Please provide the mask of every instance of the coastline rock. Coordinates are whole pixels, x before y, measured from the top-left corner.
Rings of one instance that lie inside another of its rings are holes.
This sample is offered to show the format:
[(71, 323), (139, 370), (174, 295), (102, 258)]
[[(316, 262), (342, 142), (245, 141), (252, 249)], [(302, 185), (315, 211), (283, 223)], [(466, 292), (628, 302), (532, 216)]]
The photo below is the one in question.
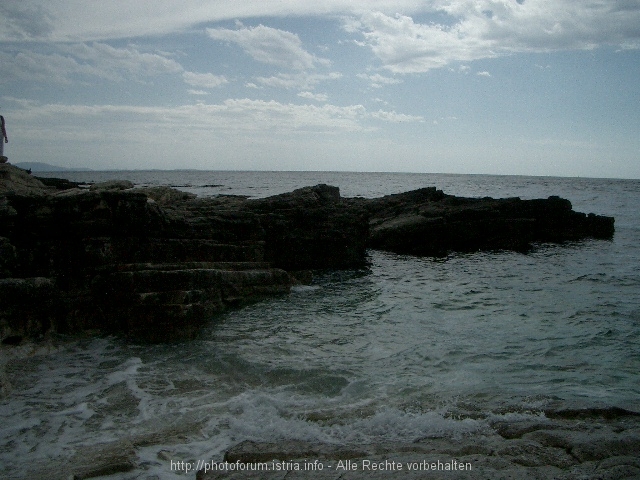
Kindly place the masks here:
[[(467, 479), (471, 480), (529, 478), (563, 480), (590, 480), (636, 478), (640, 475), (640, 461), (637, 456), (640, 446), (640, 425), (637, 418), (621, 418), (614, 420), (604, 417), (585, 423), (578, 419), (554, 421), (552, 430), (535, 430), (517, 437), (505, 436), (487, 429), (460, 437), (431, 437), (408, 443), (341, 445), (292, 441), (285, 441), (278, 443), (242, 442), (230, 448), (220, 460), (203, 465), (196, 475), (197, 480), (246, 479), (259, 477), (265, 479), (336, 479), (393, 478), (397, 476), (408, 479), (439, 478)], [(507, 425), (506, 431), (516, 430)]]
[(135, 186), (132, 182), (125, 180), (109, 180), (111, 181), (102, 182), (91, 185), (89, 189), (92, 191), (113, 190), (124, 190), (131, 189)]
[(36, 277), (34, 278), (8, 278), (0, 279), (0, 335), (3, 342), (8, 338), (17, 336), (24, 337), (36, 337), (56, 329), (57, 317), (61, 307), (59, 298), (55, 283), (51, 278)]
[(569, 201), (555, 196), (545, 199), (523, 200), (519, 198), (494, 199), (490, 198), (467, 198), (448, 196), (432, 187), (384, 197), (369, 202), (366, 206), (370, 213), (371, 234), (368, 245), (373, 248), (397, 253), (430, 256), (443, 256), (452, 251), (469, 252), (484, 250), (511, 250), (523, 252), (529, 251), (535, 242), (560, 242), (591, 237), (604, 239), (611, 238), (614, 232), (614, 218), (574, 212)]
[(178, 202), (195, 199), (197, 196), (191, 193), (185, 192), (166, 186), (159, 186), (157, 187), (150, 187), (136, 188), (136, 191), (142, 193), (147, 196), (147, 198), (161, 205), (171, 205)]
[(28, 196), (44, 196), (47, 192), (46, 186), (39, 180), (31, 175), (26, 171), (7, 163), (0, 164), (0, 195), (5, 195), (10, 194)]
[(58, 190), (66, 190), (79, 188), (82, 184), (65, 179), (56, 178), (52, 177), (46, 177), (32, 176), (43, 184), (48, 187), (52, 187)]
[(245, 209), (258, 214), (259, 222), (265, 233), (265, 258), (281, 268), (288, 270), (331, 269), (359, 268), (365, 266), (368, 231), (368, 220), (365, 212), (352, 206), (341, 198), (338, 188), (326, 185), (317, 185), (296, 190), (292, 192), (263, 199), (252, 200), (245, 203)]
[(96, 276), (93, 280), (93, 297), (103, 314), (98, 327), (127, 333), (135, 338), (153, 342), (190, 338), (194, 337), (209, 318), (227, 308), (240, 306), (248, 301), (254, 301), (271, 295), (288, 293), (293, 281), (285, 271), (271, 268), (262, 264), (248, 262), (215, 266), (203, 262), (202, 264), (172, 265), (131, 265), (118, 267), (116, 271)]
[(527, 251), (536, 242), (558, 242), (588, 238), (611, 238), (614, 231), (614, 218), (574, 212), (569, 201), (556, 197), (534, 200), (453, 197), (431, 187), (376, 199), (342, 198), (338, 188), (321, 184), (254, 201), (241, 196), (202, 198), (167, 187), (134, 188), (130, 181), (105, 182), (86, 189), (49, 179), (46, 185), (17, 167), (0, 164), (0, 278), (6, 290), (0, 297), (0, 340), (14, 335), (33, 337), (52, 331), (61, 333), (95, 329), (155, 341), (191, 338), (208, 319), (227, 308), (288, 292), (292, 284), (311, 281), (311, 269), (358, 269), (366, 265), (368, 248), (419, 255), (444, 255), (449, 252), (500, 249)]

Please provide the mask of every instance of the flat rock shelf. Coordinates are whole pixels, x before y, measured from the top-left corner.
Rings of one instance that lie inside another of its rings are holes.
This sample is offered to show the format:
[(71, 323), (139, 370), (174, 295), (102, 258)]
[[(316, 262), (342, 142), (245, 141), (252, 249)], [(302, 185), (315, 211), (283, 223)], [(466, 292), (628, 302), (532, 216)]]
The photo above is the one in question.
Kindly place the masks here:
[(555, 196), (534, 200), (455, 197), (431, 187), (374, 199), (342, 198), (337, 187), (318, 185), (262, 199), (248, 199), (237, 195), (202, 198), (167, 187), (135, 188), (129, 181), (111, 181), (86, 188), (68, 180), (36, 178), (9, 163), (0, 165), (0, 336), (5, 344), (16, 343), (23, 337), (35, 338), (49, 332), (66, 333), (96, 331), (126, 335), (137, 340), (160, 342), (193, 338), (210, 317), (226, 309), (288, 292), (293, 285), (309, 282), (315, 269), (353, 269), (366, 267), (368, 249), (423, 256), (444, 256), (451, 252), (471, 252), (481, 250), (511, 250), (526, 252), (539, 242), (563, 242), (590, 238), (611, 239), (614, 233), (614, 218), (574, 212), (569, 201)]

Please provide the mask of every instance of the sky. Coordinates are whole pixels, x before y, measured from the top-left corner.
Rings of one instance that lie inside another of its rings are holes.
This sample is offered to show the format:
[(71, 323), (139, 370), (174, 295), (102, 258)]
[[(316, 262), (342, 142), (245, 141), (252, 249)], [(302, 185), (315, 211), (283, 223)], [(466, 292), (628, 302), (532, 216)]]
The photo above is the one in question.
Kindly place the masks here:
[(293, 170), (452, 173), (620, 178), (640, 178), (640, 0), (317, 0), (311, 1), (275, 0), (1, 0), (0, 5), (0, 113), (5, 117), (9, 139), (4, 151), (11, 162), (43, 162), (68, 168), (115, 169)]

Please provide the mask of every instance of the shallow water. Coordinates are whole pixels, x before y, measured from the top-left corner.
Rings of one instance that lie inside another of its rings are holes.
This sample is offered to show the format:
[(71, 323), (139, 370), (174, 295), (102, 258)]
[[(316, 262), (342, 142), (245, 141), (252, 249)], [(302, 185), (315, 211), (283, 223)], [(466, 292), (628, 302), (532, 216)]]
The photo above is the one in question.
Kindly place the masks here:
[(245, 439), (260, 441), (299, 440), (338, 444), (350, 443), (407, 442), (430, 436), (454, 437), (485, 431), (496, 418), (544, 417), (545, 409), (616, 407), (640, 411), (640, 246), (640, 181), (447, 175), (215, 172), (80, 172), (67, 176), (84, 182), (126, 177), (141, 185), (170, 184), (205, 195), (224, 193), (263, 196), (317, 183), (338, 184), (344, 196), (375, 196), (433, 185), (455, 195), (536, 198), (556, 194), (570, 199), (577, 210), (616, 216), (616, 235), (612, 241), (590, 240), (562, 245), (541, 245), (530, 255), (507, 252), (459, 254), (438, 260), (370, 252), (370, 267), (359, 271), (318, 272), (312, 286), (296, 287), (290, 294), (233, 311), (214, 319), (197, 340), (177, 344), (149, 346), (129, 344), (117, 338), (54, 338), (44, 343), (2, 350), (6, 378), (12, 386), (0, 403), (0, 465), (17, 479), (32, 463), (68, 458), (83, 446), (135, 437), (138, 469), (112, 478), (186, 478), (169, 467), (169, 460), (219, 460), (226, 449)]

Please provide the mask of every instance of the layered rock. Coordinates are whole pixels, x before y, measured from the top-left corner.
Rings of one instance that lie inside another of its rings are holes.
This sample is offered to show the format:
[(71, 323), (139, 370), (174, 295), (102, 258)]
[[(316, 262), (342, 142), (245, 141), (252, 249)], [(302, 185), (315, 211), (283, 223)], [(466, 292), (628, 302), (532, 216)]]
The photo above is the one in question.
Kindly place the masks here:
[(35, 336), (51, 331), (68, 332), (91, 329), (128, 334), (138, 338), (159, 341), (192, 337), (209, 318), (226, 308), (287, 291), (298, 279), (309, 278), (308, 270), (357, 268), (366, 265), (366, 248), (421, 255), (442, 255), (448, 252), (493, 249), (528, 250), (534, 242), (574, 240), (590, 237), (611, 239), (614, 219), (574, 212), (569, 201), (554, 197), (539, 200), (458, 198), (430, 188), (374, 199), (344, 199), (335, 186), (319, 185), (255, 201), (236, 196), (201, 198), (166, 187), (131, 188), (131, 182), (119, 181), (94, 185), (87, 190), (72, 182), (48, 179), (43, 182), (6, 163), (0, 168), (0, 337)]
[(50, 188), (17, 168), (6, 165), (7, 179), (0, 202), (0, 334), (3, 339), (19, 336), (37, 336), (52, 331), (65, 333), (90, 329), (127, 334), (138, 339), (161, 341), (191, 338), (208, 319), (226, 308), (269, 296), (288, 292), (295, 279), (264, 261), (264, 233), (255, 215), (233, 211), (224, 201), (201, 202), (192, 195), (165, 188), (133, 189), (126, 182), (111, 182), (83, 190), (57, 181)]
[(266, 258), (277, 266), (289, 270), (320, 269), (340, 269), (361, 267), (365, 264), (368, 233), (368, 216), (365, 211), (354, 207), (351, 203), (341, 198), (338, 187), (318, 185), (295, 190), (294, 192), (246, 202), (243, 208), (257, 215), (265, 234), (266, 247), (265, 252)]
[(363, 202), (365, 207), (369, 211), (371, 231), (368, 244), (371, 248), (406, 254), (438, 256), (454, 251), (461, 252), (502, 249), (520, 251), (529, 251), (535, 242), (559, 242), (582, 239), (588, 237), (606, 239), (612, 237), (614, 232), (614, 218), (581, 213), (573, 211), (570, 201), (554, 196), (545, 199), (523, 200), (516, 198), (495, 199), (489, 198), (464, 198), (447, 195), (432, 187)]
[(637, 454), (640, 448), (640, 422), (636, 412), (621, 411), (612, 416), (606, 409), (602, 414), (591, 415), (587, 424), (580, 418), (563, 417), (547, 411), (537, 419), (507, 420), (493, 422), (489, 428), (473, 433), (455, 437), (433, 436), (406, 443), (386, 443), (342, 445), (292, 441), (269, 443), (245, 441), (229, 449), (221, 459), (193, 464), (199, 470), (196, 475), (197, 480), (235, 479), (239, 480), (259, 477), (263, 479), (330, 479), (401, 478), (405, 479), (450, 478), (471, 480), (529, 478), (541, 479), (588, 480), (634, 478), (640, 477), (640, 461)]

